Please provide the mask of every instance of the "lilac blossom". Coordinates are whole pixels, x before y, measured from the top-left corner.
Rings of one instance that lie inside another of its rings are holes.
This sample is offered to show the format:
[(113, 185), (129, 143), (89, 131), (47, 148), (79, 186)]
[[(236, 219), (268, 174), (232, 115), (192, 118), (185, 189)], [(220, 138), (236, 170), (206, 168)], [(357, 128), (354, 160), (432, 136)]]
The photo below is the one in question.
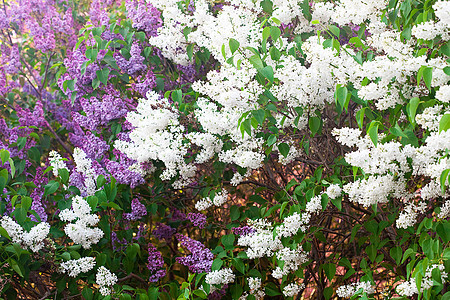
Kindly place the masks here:
[(141, 54), (142, 49), (141, 48), (137, 42), (134, 42), (131, 47), (130, 52), (130, 59), (126, 60), (122, 55), (118, 53), (114, 53), (114, 57), (118, 65), (122, 71), (127, 73), (131, 75), (137, 72), (142, 71), (146, 69), (146, 67), (143, 63), (145, 59)]
[(127, 247), (128, 243), (126, 239), (125, 238), (119, 239), (116, 233), (117, 232), (112, 232), (111, 235), (111, 241), (112, 247), (114, 252), (118, 251), (122, 251)]
[(191, 272), (198, 273), (208, 272), (211, 271), (212, 262), (214, 257), (210, 250), (201, 243), (186, 236), (180, 234), (176, 234), (176, 236), (182, 246), (187, 248), (187, 249), (191, 254), (184, 257), (177, 257), (176, 260), (179, 263), (188, 267)]
[(132, 221), (135, 221), (141, 218), (146, 215), (147, 215), (147, 211), (145, 205), (144, 205), (136, 198), (134, 198), (131, 203), (131, 213), (124, 213), (123, 215), (124, 219)]
[[(44, 187), (48, 182), (48, 178), (45, 177), (43, 173), (44, 167), (36, 167), (36, 173), (34, 176), (33, 182), (36, 186), (31, 193), (30, 196), (32, 199), (31, 210), (35, 211), (43, 223), (47, 221), (46, 208), (42, 200), (43, 200), (44, 191)], [(37, 221), (36, 217), (33, 215), (30, 216), (33, 221)]]
[(148, 91), (152, 90), (156, 85), (156, 77), (152, 71), (148, 70), (145, 76), (141, 75), (136, 78), (136, 83), (132, 83), (132, 89), (140, 94), (145, 97)]
[(240, 227), (236, 227), (232, 228), (233, 233), (240, 236), (250, 235), (256, 232), (257, 231), (253, 228), (249, 226), (244, 226)]
[(15, 45), (10, 48), (5, 45), (2, 45), (2, 54), (1, 61), (4, 71), (8, 74), (14, 74), (18, 73), (22, 65), (21, 66), (20, 58), (19, 49), (17, 45)]
[(160, 240), (165, 239), (163, 240), (169, 241), (176, 232), (176, 229), (164, 224), (160, 223), (158, 223), (156, 227), (157, 228), (152, 231), (153, 236)]
[(193, 223), (193, 225), (201, 229), (205, 228), (206, 224), (206, 217), (204, 214), (200, 213), (189, 213), (187, 216), (188, 220)]
[(170, 219), (171, 222), (176, 222), (183, 221), (187, 220), (186, 215), (178, 209), (176, 208), (171, 208), (170, 210), (172, 214), (171, 218)]
[(160, 279), (166, 275), (166, 270), (162, 267), (164, 267), (164, 261), (160, 252), (150, 243), (148, 245), (148, 255), (149, 253), (147, 268), (150, 270), (151, 274), (149, 278), (150, 283), (151, 282), (156, 282)]
[(158, 9), (154, 7), (151, 3), (144, 0), (126, 0), (127, 17), (133, 21), (132, 26), (138, 30), (142, 30), (146, 32), (148, 36), (157, 36), (157, 29), (162, 26), (161, 13)]

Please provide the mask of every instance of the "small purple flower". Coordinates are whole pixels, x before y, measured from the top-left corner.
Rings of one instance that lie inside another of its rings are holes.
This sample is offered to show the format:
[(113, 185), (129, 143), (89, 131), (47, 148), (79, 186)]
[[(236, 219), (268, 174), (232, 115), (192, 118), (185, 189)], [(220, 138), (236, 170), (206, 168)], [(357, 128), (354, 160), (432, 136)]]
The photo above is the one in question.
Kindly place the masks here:
[(236, 227), (232, 228), (233, 233), (238, 235), (241, 236), (250, 235), (256, 232), (257, 231), (253, 228), (249, 226), (243, 226), (241, 227)]
[(176, 229), (164, 224), (160, 223), (158, 223), (157, 227), (152, 232), (153, 236), (160, 240), (165, 239), (163, 240), (169, 241), (175, 233), (176, 231)]
[(146, 215), (147, 215), (147, 211), (145, 205), (141, 204), (137, 198), (135, 198), (132, 200), (131, 207), (131, 213), (124, 213), (123, 215), (124, 219), (132, 221), (135, 221), (141, 218)]
[(178, 209), (176, 208), (170, 208), (172, 215), (170, 219), (171, 223), (172, 222), (184, 221), (187, 220), (186, 215)]
[(146, 32), (148, 36), (157, 36), (157, 29), (162, 26), (161, 13), (158, 9), (154, 7), (151, 3), (143, 0), (126, 0), (127, 17), (133, 21), (132, 26), (138, 30), (142, 30)]
[(123, 250), (127, 247), (128, 243), (126, 239), (124, 238), (123, 238), (120, 240), (115, 232), (112, 232), (111, 235), (111, 241), (112, 247), (114, 252)]
[(200, 213), (189, 213), (187, 216), (188, 220), (193, 223), (193, 225), (201, 229), (205, 228), (206, 224), (206, 217), (204, 214)]
[[(48, 178), (44, 176), (43, 172), (44, 168), (42, 167), (36, 167), (36, 173), (34, 176), (33, 183), (37, 186), (33, 190), (30, 196), (33, 200), (32, 202), (31, 209), (35, 211), (43, 223), (47, 221), (46, 207), (43, 202), (44, 187), (48, 182)], [(30, 216), (33, 221), (37, 221), (36, 217), (33, 215)]]
[(204, 246), (203, 244), (186, 236), (180, 234), (176, 234), (176, 236), (182, 246), (187, 248), (187, 249), (191, 254), (184, 257), (177, 257), (176, 260), (179, 263), (188, 267), (191, 272), (198, 273), (210, 272), (214, 256), (209, 249)]
[(163, 269), (164, 264), (164, 261), (160, 252), (150, 243), (148, 245), (148, 262), (147, 266), (151, 273), (149, 280), (151, 282), (156, 282), (160, 279), (166, 275), (166, 271), (167, 270)]

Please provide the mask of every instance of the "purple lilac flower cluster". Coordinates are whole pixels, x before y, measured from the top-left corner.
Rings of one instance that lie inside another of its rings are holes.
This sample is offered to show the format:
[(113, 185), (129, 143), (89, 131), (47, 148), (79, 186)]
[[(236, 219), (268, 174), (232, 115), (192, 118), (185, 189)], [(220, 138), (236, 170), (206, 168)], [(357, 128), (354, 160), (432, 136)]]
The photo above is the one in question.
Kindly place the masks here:
[(236, 227), (232, 228), (233, 233), (240, 236), (249, 235), (250, 235), (256, 232), (257, 231), (253, 228), (249, 226), (243, 226), (241, 227)]
[(151, 274), (149, 278), (150, 283), (151, 282), (156, 282), (160, 279), (164, 277), (166, 275), (166, 271), (167, 270), (163, 269), (164, 264), (164, 261), (160, 252), (150, 243), (148, 245), (148, 255), (149, 253), (147, 268), (150, 270)]
[(162, 26), (161, 13), (158, 9), (154, 7), (151, 3), (144, 0), (127, 0), (126, 3), (127, 17), (131, 19), (133, 23), (133, 28), (145, 31), (149, 37), (157, 35), (157, 29)]
[(130, 56), (129, 60), (126, 60), (122, 55), (118, 53), (114, 53), (114, 58), (115, 58), (118, 65), (122, 71), (130, 75), (132, 75), (135, 73), (142, 71), (146, 69), (146, 67), (143, 63), (145, 59), (141, 54), (142, 50), (138, 43), (134, 42), (131, 47), (130, 52)]
[(176, 234), (176, 236), (181, 245), (186, 248), (191, 254), (184, 257), (177, 257), (176, 260), (179, 263), (188, 267), (191, 272), (196, 273), (210, 272), (212, 264), (214, 257), (211, 251), (198, 241), (192, 239), (188, 237), (181, 234)]
[(205, 228), (206, 224), (206, 217), (204, 214), (200, 213), (188, 213), (187, 217), (189, 221), (193, 223), (193, 225), (201, 229)]
[(114, 251), (121, 251), (125, 250), (128, 244), (127, 240), (125, 238), (119, 239), (116, 232), (112, 232), (111, 235), (111, 242), (113, 250)]
[(163, 240), (169, 241), (173, 236), (176, 232), (176, 229), (162, 223), (158, 223), (156, 227), (152, 232), (153, 236), (160, 240), (165, 239)]
[(147, 215), (147, 211), (145, 205), (144, 205), (136, 198), (134, 198), (131, 203), (131, 213), (124, 213), (123, 215), (124, 219), (131, 221), (135, 221), (141, 218), (146, 215)]
[[(39, 217), (42, 222), (46, 222), (48, 217), (46, 211), (46, 207), (44, 203), (43, 204), (44, 187), (48, 182), (48, 178), (43, 175), (44, 167), (36, 167), (36, 173), (34, 176), (33, 182), (36, 186), (30, 195), (33, 201), (32, 200), (31, 210), (34, 210)], [(30, 216), (33, 221), (37, 221), (37, 218), (33, 215)]]

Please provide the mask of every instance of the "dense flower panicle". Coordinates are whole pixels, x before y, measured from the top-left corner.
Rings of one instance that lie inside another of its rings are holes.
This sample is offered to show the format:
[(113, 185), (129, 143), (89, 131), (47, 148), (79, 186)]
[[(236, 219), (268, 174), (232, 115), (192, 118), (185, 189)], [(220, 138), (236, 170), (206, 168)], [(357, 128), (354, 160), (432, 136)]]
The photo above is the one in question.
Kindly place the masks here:
[(126, 0), (127, 17), (133, 21), (132, 26), (138, 30), (142, 30), (146, 32), (148, 36), (156, 36), (158, 28), (162, 26), (161, 12), (150, 3), (143, 0)]
[(179, 263), (188, 267), (191, 272), (197, 273), (210, 272), (212, 263), (214, 257), (210, 250), (206, 248), (203, 244), (186, 236), (180, 234), (176, 234), (177, 238), (183, 247), (186, 247), (191, 254), (184, 257), (177, 257), (176, 260)]
[[(422, 279), (420, 286), (420, 292), (422, 293), (427, 290), (433, 287), (435, 281), (433, 278), (432, 273), (434, 269), (438, 269), (441, 277), (441, 281), (444, 282), (448, 278), (448, 274), (445, 270), (445, 266), (442, 264), (433, 264), (428, 266)], [(411, 297), (419, 293), (418, 287), (416, 283), (416, 278), (411, 276), (410, 280), (403, 282), (396, 287), (396, 291), (398, 292), (400, 296), (406, 296)]]
[(114, 251), (121, 251), (125, 250), (128, 244), (128, 242), (125, 238), (119, 239), (116, 232), (112, 232), (111, 235), (111, 242), (113, 250)]
[(232, 283), (234, 282), (235, 276), (230, 268), (225, 268), (227, 269), (216, 270), (208, 273), (205, 278), (205, 282), (211, 285), (227, 284)]
[(299, 269), (302, 264), (308, 261), (306, 253), (299, 247), (294, 250), (286, 247), (277, 252), (276, 256), (278, 260), (283, 262), (283, 267), (277, 266), (277, 268), (271, 273), (274, 278), (280, 279), (284, 276), (289, 274), (290, 272), (294, 272)]
[(81, 257), (83, 258), (69, 260), (69, 261), (62, 262), (60, 265), (62, 272), (66, 273), (71, 277), (76, 277), (81, 273), (85, 273), (91, 270), (95, 267), (96, 262), (94, 257)]
[(171, 226), (161, 223), (158, 223), (156, 227), (152, 232), (153, 236), (160, 240), (164, 240), (163, 239), (167, 241), (171, 240), (173, 236), (176, 232), (176, 229), (171, 227)]
[(160, 252), (150, 243), (148, 245), (148, 255), (149, 253), (147, 268), (150, 270), (151, 274), (149, 280), (151, 282), (156, 282), (160, 279), (166, 275), (166, 271), (167, 270), (163, 269), (164, 264), (164, 261)]
[(188, 220), (196, 227), (200, 228), (201, 229), (205, 228), (206, 224), (206, 217), (204, 214), (198, 213), (188, 213), (187, 216)]
[(283, 289), (283, 295), (286, 297), (293, 297), (297, 295), (300, 291), (300, 290), (304, 288), (304, 284), (302, 283), (303, 284), (299, 286), (299, 285), (295, 283), (293, 283), (286, 285)]
[(256, 229), (253, 228), (249, 226), (246, 225), (241, 227), (236, 227), (232, 228), (233, 233), (240, 236), (250, 235), (256, 232)]
[[(44, 173), (44, 168), (39, 166), (36, 170), (35, 176), (33, 182), (37, 187), (31, 192), (30, 196), (33, 200), (30, 209), (35, 211), (39, 217), (41, 222), (47, 222), (47, 217), (46, 206), (43, 201), (44, 191), (45, 191), (44, 187), (48, 182), (48, 178), (44, 176), (43, 171)], [(30, 217), (32, 221), (37, 221), (36, 217), (32, 214)]]
[(110, 295), (112, 291), (112, 286), (116, 284), (118, 281), (118, 279), (116, 275), (107, 269), (103, 266), (100, 266), (97, 271), (96, 278), (96, 284), (99, 285), (99, 289), (100, 293), (104, 296)]
[(58, 177), (58, 170), (63, 169), (68, 169), (65, 162), (59, 153), (53, 150), (49, 152), (49, 161), (50, 165), (53, 169), (52, 170), (54, 176), (57, 177)]
[(148, 70), (145, 75), (139, 75), (136, 79), (136, 83), (132, 83), (132, 89), (137, 92), (142, 96), (145, 97), (149, 91), (156, 87), (157, 83), (156, 82), (156, 77), (152, 70)]
[(140, 202), (137, 198), (134, 198), (131, 203), (131, 213), (124, 213), (123, 215), (124, 219), (132, 221), (134, 221), (138, 220), (144, 216), (147, 215), (147, 211), (145, 205)]
[(340, 286), (337, 290), (336, 292), (339, 297), (346, 298), (350, 298), (361, 289), (364, 293), (371, 294), (375, 293), (375, 290), (372, 285), (369, 281), (364, 281), (366, 282), (358, 282), (347, 285)]
[(91, 208), (86, 200), (79, 196), (75, 196), (72, 200), (72, 208), (63, 210), (59, 213), (59, 217), (62, 221), (73, 222), (65, 226), (64, 231), (76, 244), (81, 244), (83, 248), (88, 249), (94, 244), (98, 243), (104, 234), (102, 230), (98, 228), (90, 228), (99, 222), (99, 218), (96, 214), (91, 214)]
[(5, 229), (8, 234), (11, 238), (14, 243), (18, 243), (25, 247), (30, 248), (33, 252), (37, 252), (44, 247), (44, 241), (47, 237), (50, 231), (50, 224), (43, 222), (39, 223), (33, 227), (27, 232), (16, 222), (12, 218), (8, 216), (3, 216), (0, 220), (0, 226)]

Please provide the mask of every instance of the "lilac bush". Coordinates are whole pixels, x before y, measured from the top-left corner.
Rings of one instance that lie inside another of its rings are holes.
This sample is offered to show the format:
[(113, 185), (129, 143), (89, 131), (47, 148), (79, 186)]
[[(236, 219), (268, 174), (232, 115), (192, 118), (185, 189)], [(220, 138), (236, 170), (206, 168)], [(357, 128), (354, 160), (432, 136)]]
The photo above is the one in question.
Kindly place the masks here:
[(17, 0), (0, 3), (0, 96), (1, 106), (0, 134), (0, 268), (0, 293), (2, 299), (373, 299), (448, 299), (449, 244), (450, 129), (450, 33), (450, 11), (448, 3), (440, 0), (408, 1), (345, 0), (320, 2), (268, 0), (231, 1), (177, 0), (75, 1)]

